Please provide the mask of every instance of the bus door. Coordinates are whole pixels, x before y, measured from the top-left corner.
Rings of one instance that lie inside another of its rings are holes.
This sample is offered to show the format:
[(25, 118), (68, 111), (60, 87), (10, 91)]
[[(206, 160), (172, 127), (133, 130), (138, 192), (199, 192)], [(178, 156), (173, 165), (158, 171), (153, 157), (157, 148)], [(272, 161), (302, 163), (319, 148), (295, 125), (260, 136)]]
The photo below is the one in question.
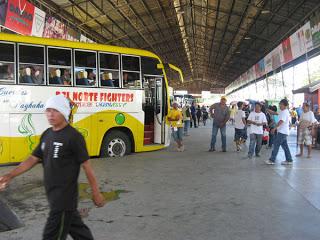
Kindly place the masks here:
[(144, 76), (144, 90), (143, 109), (145, 113), (145, 119), (144, 124), (145, 122), (144, 137), (144, 145), (153, 144), (163, 144), (165, 137), (165, 130), (164, 132), (165, 122), (163, 108), (164, 103), (165, 103), (163, 91), (163, 76)]

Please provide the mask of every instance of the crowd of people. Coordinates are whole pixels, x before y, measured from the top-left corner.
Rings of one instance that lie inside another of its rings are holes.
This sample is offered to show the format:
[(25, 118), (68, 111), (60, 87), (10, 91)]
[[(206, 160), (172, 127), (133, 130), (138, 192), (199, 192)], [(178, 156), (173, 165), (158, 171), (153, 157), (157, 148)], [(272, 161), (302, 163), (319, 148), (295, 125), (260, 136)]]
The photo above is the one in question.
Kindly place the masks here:
[(313, 144), (315, 138), (320, 144), (320, 136), (318, 128), (319, 123), (315, 115), (311, 110), (311, 105), (307, 102), (297, 108), (290, 109), (288, 99), (282, 99), (278, 106), (269, 104), (265, 101), (256, 101), (253, 103), (239, 101), (228, 106), (226, 97), (222, 97), (220, 102), (216, 103), (209, 107), (185, 104), (180, 111), (178, 102), (174, 102), (172, 110), (169, 114), (168, 119), (171, 122), (173, 137), (177, 144), (177, 151), (184, 151), (183, 136), (189, 136), (189, 128), (193, 127), (197, 128), (201, 121), (205, 127), (208, 119), (212, 119), (212, 131), (209, 151), (212, 152), (216, 151), (216, 143), (218, 132), (220, 131), (222, 147), (222, 152), (227, 152), (227, 123), (234, 127), (234, 136), (235, 150), (240, 152), (245, 144), (249, 139), (248, 150), (248, 158), (260, 157), (260, 152), (263, 145), (272, 150), (269, 159), (265, 161), (266, 164), (271, 165), (275, 164), (276, 158), (281, 146), (285, 154), (285, 158), (282, 162), (283, 165), (291, 165), (293, 160), (287, 140), (291, 128), (297, 129), (297, 142), (300, 150), (296, 157), (303, 156), (305, 144), (307, 147), (307, 157), (310, 158)]

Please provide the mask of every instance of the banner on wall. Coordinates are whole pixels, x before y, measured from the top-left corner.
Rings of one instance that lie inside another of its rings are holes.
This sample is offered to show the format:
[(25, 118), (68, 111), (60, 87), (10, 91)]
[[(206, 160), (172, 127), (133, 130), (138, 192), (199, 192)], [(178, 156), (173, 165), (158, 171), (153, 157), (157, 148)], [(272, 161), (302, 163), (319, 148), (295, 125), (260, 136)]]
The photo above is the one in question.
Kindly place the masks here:
[(285, 63), (283, 49), (282, 44), (283, 43), (279, 44), (277, 48), (278, 48), (279, 55), (280, 57), (280, 61), (281, 65)]
[[(257, 63), (243, 74), (242, 73), (241, 77), (239, 81), (240, 85), (244, 85), (246, 81), (243, 80), (247, 79), (247, 81), (251, 81), (275, 70), (285, 64), (299, 57), (313, 49), (320, 46), (320, 10), (311, 16), (309, 21), (304, 24), (304, 25), (288, 38), (286, 39), (279, 45), (268, 54), (264, 58), (264, 75), (262, 70), (263, 70), (262, 62)], [(244, 76), (246, 73), (246, 78)]]
[(315, 48), (320, 46), (320, 11), (317, 11), (312, 15), (310, 19), (310, 23), (312, 38), (313, 47)]
[(31, 35), (33, 19), (34, 17), (34, 11), (35, 7), (32, 4), (25, 0), (9, 0), (8, 3), (7, 9), (6, 18), (4, 26), (9, 29), (20, 34), (25, 35)]
[(273, 70), (272, 65), (272, 56), (271, 52), (267, 54), (264, 59), (265, 65), (265, 73), (268, 73), (272, 71)]
[(259, 78), (265, 74), (265, 64), (264, 59), (262, 59), (257, 63), (255, 64), (255, 68), (256, 78)]
[(80, 33), (71, 28), (68, 27), (67, 32), (67, 40), (74, 41), (75, 41), (79, 42), (80, 40)]
[(50, 38), (63, 39), (67, 39), (67, 28), (64, 23), (53, 17), (49, 16), (46, 19), (45, 27), (44, 28), (43, 37)]
[(248, 81), (252, 81), (252, 80), (256, 79), (255, 68), (255, 66), (254, 66), (250, 68), (247, 73), (248, 77)]
[(87, 43), (96, 43), (96, 42), (88, 38), (87, 39)]
[(40, 9), (36, 7), (35, 6), (34, 15), (32, 29), (31, 35), (33, 36), (42, 37), (43, 35), (44, 28), (45, 24), (45, 21), (46, 13)]
[(248, 81), (247, 78), (247, 72), (243, 73), (240, 77), (240, 83), (238, 84), (242, 85), (244, 84)]
[(302, 26), (300, 29), (299, 29), (294, 33), (290, 36), (290, 41), (291, 45), (292, 55), (293, 59), (297, 58), (302, 55), (306, 53), (306, 40), (304, 36), (304, 30)]
[[(280, 53), (279, 49), (280, 50), (279, 46), (277, 47), (273, 50), (272, 50), (271, 54), (272, 60), (272, 69), (276, 69), (281, 66), (281, 56), (279, 55), (282, 55), (282, 51)], [(282, 46), (280, 46), (281, 48), (282, 49)]]
[(286, 39), (280, 44), (282, 45), (283, 57), (283, 63), (285, 64), (293, 60), (292, 52), (291, 47), (290, 37)]
[(85, 35), (81, 34), (80, 37), (80, 42), (87, 42), (87, 37)]
[(302, 28), (304, 33), (305, 43), (305, 47), (308, 52), (310, 50), (314, 48), (313, 47), (312, 37), (310, 21), (308, 21)]
[(95, 43), (95, 41), (94, 41), (82, 34), (81, 34), (80, 38), (80, 42), (93, 43)]
[(4, 26), (5, 23), (7, 10), (8, 2), (7, 0), (3, 0), (5, 1), (0, 1), (0, 25)]

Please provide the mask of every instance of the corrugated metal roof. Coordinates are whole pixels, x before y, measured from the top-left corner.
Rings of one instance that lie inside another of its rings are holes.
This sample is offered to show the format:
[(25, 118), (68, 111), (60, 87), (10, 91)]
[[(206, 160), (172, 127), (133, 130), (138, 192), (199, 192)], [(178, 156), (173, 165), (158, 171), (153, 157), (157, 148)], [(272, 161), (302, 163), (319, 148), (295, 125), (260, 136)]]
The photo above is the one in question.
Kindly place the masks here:
[(109, 44), (147, 49), (156, 53), (165, 61), (175, 64), (183, 69), (187, 85), (182, 86), (177, 82), (169, 83), (176, 88), (186, 88), (207, 90), (216, 87), (225, 87), (238, 76), (254, 64), (269, 51), (294, 27), (301, 23), (306, 15), (315, 8), (319, 8), (319, 0), (184, 0), (54, 0), (39, 0), (32, 3), (49, 10), (52, 14), (56, 14), (70, 23), (74, 23), (100, 42)]

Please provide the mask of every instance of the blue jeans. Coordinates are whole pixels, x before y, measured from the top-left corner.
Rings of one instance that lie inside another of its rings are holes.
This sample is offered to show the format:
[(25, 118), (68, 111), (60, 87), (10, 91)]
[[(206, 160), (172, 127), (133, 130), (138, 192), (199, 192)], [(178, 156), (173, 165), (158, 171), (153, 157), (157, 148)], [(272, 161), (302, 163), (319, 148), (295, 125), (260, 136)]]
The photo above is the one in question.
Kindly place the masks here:
[(176, 132), (175, 130), (174, 132), (174, 129), (172, 129), (172, 135), (173, 139), (177, 142), (178, 141), (182, 141), (183, 139), (183, 129), (182, 127), (178, 127)]
[(226, 124), (224, 127), (220, 128), (219, 126), (214, 123), (213, 122), (212, 132), (211, 145), (211, 149), (215, 149), (216, 139), (218, 132), (219, 128), (220, 129), (222, 145), (222, 150), (226, 150)]
[(279, 151), (280, 146), (282, 147), (285, 153), (286, 161), (292, 162), (293, 161), (292, 158), (289, 147), (287, 141), (287, 135), (283, 134), (278, 132), (274, 137), (273, 147), (272, 154), (270, 160), (270, 161), (275, 162), (277, 155)]
[(269, 141), (268, 146), (271, 148), (273, 144), (275, 136), (275, 134), (272, 134), (270, 131), (269, 137)]
[(184, 135), (188, 135), (188, 130), (190, 126), (190, 120), (184, 120)]
[(262, 143), (262, 139), (263, 135), (261, 134), (250, 134), (250, 140), (248, 156), (252, 157), (254, 153), (257, 155), (259, 155), (261, 149)]

